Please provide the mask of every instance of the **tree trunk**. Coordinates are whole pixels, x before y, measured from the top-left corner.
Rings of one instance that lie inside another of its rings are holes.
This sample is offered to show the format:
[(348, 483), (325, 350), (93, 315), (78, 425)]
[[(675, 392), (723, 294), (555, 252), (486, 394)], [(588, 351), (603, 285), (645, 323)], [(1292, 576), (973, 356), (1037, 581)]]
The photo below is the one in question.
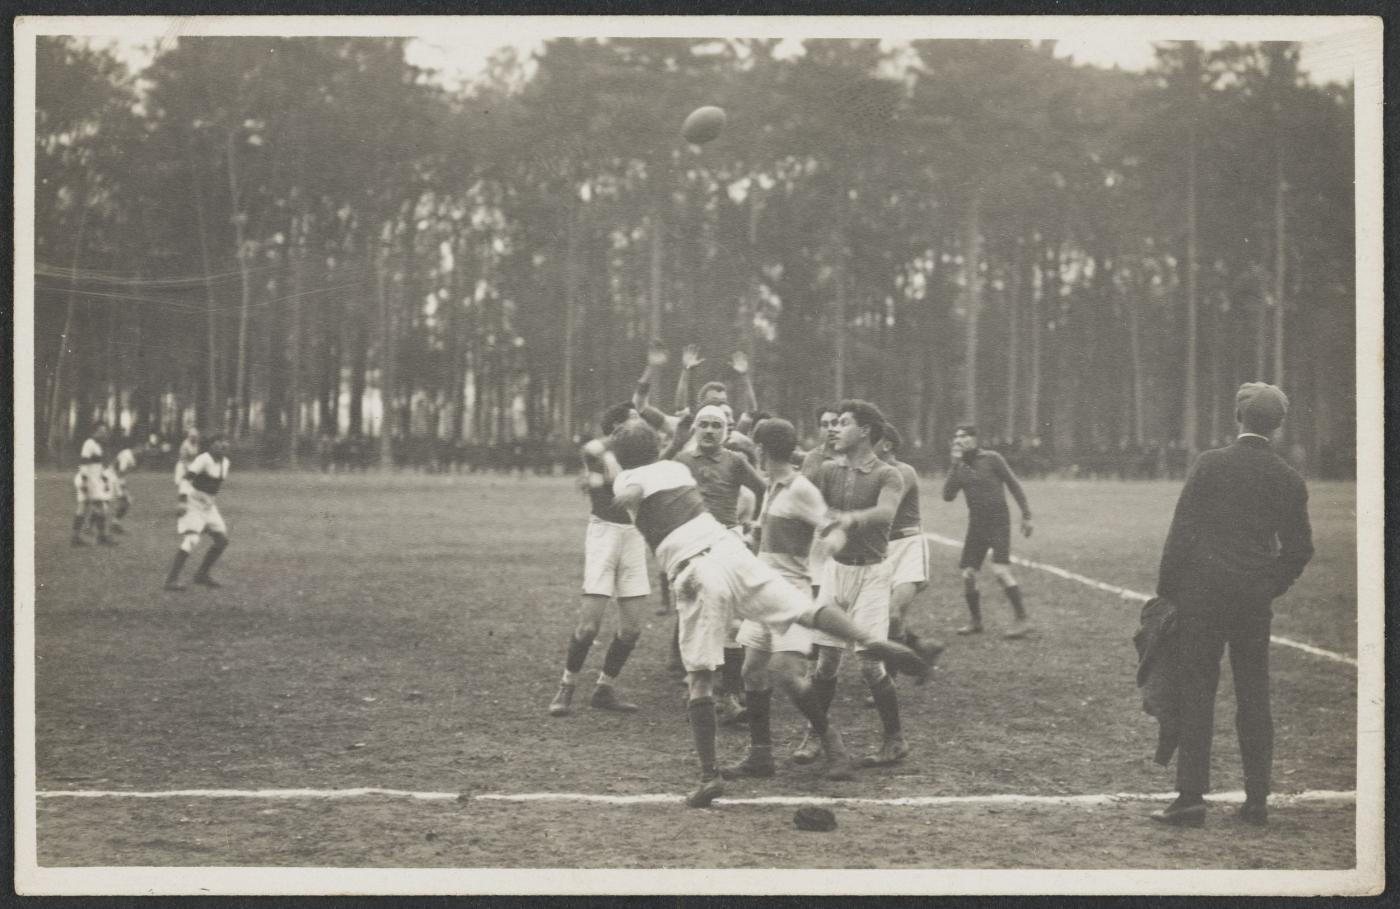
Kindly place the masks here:
[(1143, 287), (1142, 275), (1136, 274), (1130, 284), (1131, 291), (1124, 301), (1128, 324), (1133, 422), (1132, 421), (1133, 442), (1140, 447), (1145, 443), (1144, 393), (1144, 366), (1141, 345), (1141, 333), (1139, 303)]
[(396, 340), (393, 307), (391, 303), (389, 289), (390, 249), (395, 233), (395, 220), (382, 223), (376, 260), (376, 282), (380, 337), (379, 351), (381, 419), (378, 457), (381, 468), (393, 467), (393, 430), (395, 425), (396, 359)]
[(1197, 377), (1198, 360), (1197, 295), (1198, 258), (1197, 253), (1197, 180), (1198, 158), (1197, 99), (1200, 79), (1198, 54), (1194, 45), (1188, 53), (1190, 89), (1188, 116), (1186, 192), (1186, 341), (1182, 441), (1188, 457), (1193, 460), (1199, 450), (1198, 435), (1199, 427)]
[(1020, 353), (1020, 315), (1026, 252), (1024, 239), (1018, 231), (1013, 255), (1011, 279), (1007, 296), (1008, 304), (1007, 389), (1004, 439), (1010, 443), (1016, 439)]
[(248, 326), (251, 302), (251, 278), (244, 226), (247, 215), (242, 211), (236, 170), (234, 129), (229, 129), (226, 138), (228, 178), (238, 263), (241, 283), (241, 294), (234, 394), (234, 411), (232, 415), (232, 434), (235, 439), (240, 438), (247, 428), (248, 400), (247, 377)]
[(978, 334), (982, 294), (980, 275), (980, 216), (983, 192), (979, 185), (973, 189), (964, 212), (962, 246), (964, 277), (966, 321), (964, 363), (965, 401), (965, 420), (975, 425), (978, 419), (977, 394), (977, 358), (979, 342)]
[(1056, 297), (1051, 293), (1058, 288), (1058, 257), (1057, 244), (1047, 243), (1040, 258), (1040, 282), (1032, 297), (1030, 344), (1030, 371), (1028, 397), (1028, 423), (1032, 437), (1036, 438), (1042, 436), (1041, 415), (1041, 403), (1043, 364), (1042, 332), (1047, 310)]
[(847, 366), (848, 305), (846, 237), (844, 231), (839, 226), (833, 234), (833, 280), (835, 285), (834, 332), (834, 401), (839, 402), (845, 399), (845, 377)]
[(197, 220), (201, 260), (203, 269), (206, 307), (206, 392), (204, 425), (209, 429), (217, 431), (223, 428), (222, 422), (223, 411), (218, 392), (218, 354), (216, 321), (217, 307), (213, 285), (202, 181), (192, 146), (190, 151), (191, 177)]
[(649, 337), (658, 339), (662, 337), (663, 321), (663, 272), (665, 233), (666, 225), (663, 211), (658, 203), (657, 209), (650, 219), (649, 263), (650, 309)]
[(300, 468), (299, 443), (302, 431), (301, 407), (302, 389), (301, 359), (302, 355), (302, 297), (305, 287), (305, 270), (307, 254), (307, 217), (303, 211), (302, 216), (293, 222), (300, 227), (289, 236), (289, 247), (293, 252), (291, 308), (290, 355), (288, 382), (288, 465), (293, 469)]
[(564, 327), (561, 395), (562, 431), (566, 445), (571, 444), (575, 437), (573, 405), (574, 399), (575, 346), (576, 318), (576, 262), (578, 250), (578, 223), (577, 201), (572, 198), (566, 214), (566, 243), (563, 280), (564, 286)]
[[(1286, 242), (1286, 183), (1284, 177), (1284, 144), (1279, 141), (1276, 145), (1275, 203), (1274, 329), (1273, 338), (1273, 384), (1282, 387), (1285, 382), (1285, 319), (1287, 251)], [(1279, 430), (1280, 440), (1286, 430), (1286, 425)]]
[(69, 296), (66, 309), (64, 327), (60, 338), (51, 388), (51, 397), (48, 414), (47, 447), (50, 458), (56, 460), (61, 453), (64, 437), (61, 414), (64, 401), (63, 379), (70, 348), (73, 342), (75, 328), (74, 324), (77, 299), (78, 268), (89, 208), (84, 197), (75, 238), (72, 258)]

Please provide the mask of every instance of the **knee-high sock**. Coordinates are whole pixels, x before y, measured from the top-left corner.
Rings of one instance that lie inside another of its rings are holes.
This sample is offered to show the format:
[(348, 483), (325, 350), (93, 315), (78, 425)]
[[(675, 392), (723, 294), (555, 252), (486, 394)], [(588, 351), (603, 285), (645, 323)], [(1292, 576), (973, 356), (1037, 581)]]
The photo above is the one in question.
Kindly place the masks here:
[[(834, 698), (837, 685), (837, 678), (828, 678), (818, 675), (813, 675), (810, 680), (815, 707), (824, 719), (829, 716), (829, 711)], [(818, 729), (814, 724), (813, 729), (820, 734), (826, 730)]]
[(756, 690), (748, 689), (746, 696), (746, 704), (749, 714), (748, 718), (751, 744), (755, 747), (771, 748), (771, 689)]
[(637, 638), (625, 639), (619, 635), (612, 640), (605, 655), (602, 671), (604, 675), (610, 678), (616, 678), (623, 668), (635, 645)]
[(207, 577), (210, 570), (227, 546), (227, 540), (223, 539), (217, 539), (206, 553), (196, 574), (200, 577)]
[(1019, 585), (1012, 585), (1004, 588), (1004, 592), (1012, 607), (1014, 615), (1017, 620), (1023, 620), (1027, 617)]
[(566, 670), (571, 673), (577, 673), (581, 670), (594, 640), (593, 635), (583, 638), (571, 637), (568, 647), (566, 658)]
[(896, 691), (892, 679), (887, 675), (882, 675), (880, 681), (869, 687), (886, 736), (900, 735), (901, 727)]
[(965, 588), (965, 598), (971, 619), (972, 623), (976, 625), (981, 625), (980, 600), (980, 591), (974, 588)]
[(826, 733), (828, 726), (828, 720), (825, 704), (829, 703), (829, 699), (824, 701), (821, 691), (814, 676), (806, 684), (794, 692), (792, 697), (794, 704), (810, 724), (813, 732), (820, 736)]
[(76, 539), (80, 537), (83, 530), (86, 519), (86, 515), (76, 515), (73, 520), (73, 537)]
[(180, 575), (184, 565), (188, 557), (188, 553), (182, 549), (177, 549), (173, 562), (167, 576), (167, 585), (178, 581)]
[(712, 778), (717, 774), (715, 757), (716, 749), (716, 721), (714, 700), (711, 696), (691, 699), (688, 703), (688, 713), (698, 758), (700, 763), (702, 778)]
[(733, 647), (724, 647), (724, 661), (721, 672), (722, 681), (725, 694), (736, 696), (740, 696), (744, 689), (742, 671), (744, 652), (741, 648)]

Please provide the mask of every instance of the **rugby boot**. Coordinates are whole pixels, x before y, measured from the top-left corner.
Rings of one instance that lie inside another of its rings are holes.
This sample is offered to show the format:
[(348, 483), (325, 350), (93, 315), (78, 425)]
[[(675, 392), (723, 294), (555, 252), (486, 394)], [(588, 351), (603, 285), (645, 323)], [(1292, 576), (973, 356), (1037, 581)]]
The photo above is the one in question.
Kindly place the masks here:
[(188, 555), (182, 550), (177, 550), (171, 567), (169, 571), (163, 588), (168, 591), (182, 591), (187, 589), (180, 581), (180, 575)]
[(864, 644), (866, 651), (885, 663), (887, 667), (891, 667), (906, 674), (913, 676), (926, 672), (928, 667), (923, 658), (908, 647), (896, 642), (875, 640)]
[(572, 701), (575, 690), (575, 684), (561, 683), (558, 691), (549, 706), (548, 711), (551, 716), (558, 717), (567, 717), (573, 714)]
[(809, 726), (802, 741), (792, 755), (793, 762), (799, 764), (809, 764), (815, 762), (823, 751), (823, 744), (821, 738), (814, 733)]
[(1025, 619), (1018, 619), (1004, 632), (1003, 637), (1007, 639), (1019, 639), (1027, 637), (1033, 629), (1029, 621)]
[(839, 731), (833, 727), (829, 727), (826, 733), (822, 738), (822, 747), (826, 754), (827, 762), (824, 778), (835, 781), (848, 781), (856, 779), (856, 772), (854, 764), (846, 751), (843, 740)]
[(600, 685), (595, 687), (590, 700), (590, 706), (595, 709), (605, 710), (622, 713), (633, 713), (639, 710), (638, 705), (620, 699), (612, 684)]
[(702, 808), (709, 807), (716, 798), (723, 795), (724, 787), (722, 778), (717, 774), (711, 777), (703, 777), (698, 787), (687, 796), (686, 805), (691, 808)]
[(1262, 799), (1247, 799), (1237, 810), (1236, 815), (1242, 822), (1256, 826), (1266, 826), (1268, 822), (1268, 813), (1267, 802)]
[(720, 768), (720, 774), (724, 779), (765, 778), (774, 776), (776, 769), (770, 746), (750, 746), (743, 759), (737, 763), (726, 765)]
[(719, 725), (729, 727), (740, 725), (747, 722), (747, 714), (735, 695), (731, 694), (725, 694), (716, 697), (716, 718)]
[(886, 736), (879, 750), (863, 759), (862, 765), (868, 767), (890, 766), (899, 763), (910, 753), (910, 749), (902, 736)]
[(984, 629), (980, 621), (967, 624), (956, 629), (956, 634), (963, 636), (978, 634), (983, 633)]
[(200, 572), (194, 575), (191, 582), (208, 588), (215, 589), (221, 588), (223, 585), (214, 579), (209, 574)]

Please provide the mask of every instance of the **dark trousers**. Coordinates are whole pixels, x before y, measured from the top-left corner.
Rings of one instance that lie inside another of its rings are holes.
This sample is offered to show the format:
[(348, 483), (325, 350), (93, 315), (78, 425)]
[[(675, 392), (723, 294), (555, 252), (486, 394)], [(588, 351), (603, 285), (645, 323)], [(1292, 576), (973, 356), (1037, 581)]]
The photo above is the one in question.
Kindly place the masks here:
[(1183, 593), (1178, 599), (1178, 626), (1181, 648), (1181, 703), (1177, 787), (1182, 792), (1204, 793), (1210, 790), (1210, 764), (1215, 702), (1222, 655), (1228, 645), (1236, 702), (1236, 726), (1247, 794), (1259, 799), (1269, 793), (1273, 742), (1273, 726), (1270, 706), (1269, 645), (1272, 610), (1268, 599), (1256, 595), (1222, 594), (1198, 590)]

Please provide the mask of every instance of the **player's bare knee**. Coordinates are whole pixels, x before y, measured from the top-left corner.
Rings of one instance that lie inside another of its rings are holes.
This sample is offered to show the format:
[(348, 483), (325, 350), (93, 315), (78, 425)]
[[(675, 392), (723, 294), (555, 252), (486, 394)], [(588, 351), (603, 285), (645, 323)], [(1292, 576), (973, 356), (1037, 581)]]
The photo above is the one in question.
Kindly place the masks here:
[(179, 546), (180, 549), (187, 554), (192, 553), (197, 546), (199, 539), (199, 534), (183, 534)]
[(713, 671), (707, 670), (696, 670), (688, 673), (687, 678), (689, 700), (693, 701), (705, 698), (713, 698), (714, 687), (713, 680)]
[(970, 567), (964, 567), (961, 571), (965, 591), (972, 592), (977, 590), (977, 570)]
[(617, 633), (617, 638), (625, 644), (630, 646), (635, 645), (641, 636), (642, 630), (640, 623), (634, 624), (622, 622), (619, 626)]
[(1015, 586), (1017, 583), (1009, 565), (1003, 564), (993, 563), (993, 573), (997, 581), (1003, 588)]

